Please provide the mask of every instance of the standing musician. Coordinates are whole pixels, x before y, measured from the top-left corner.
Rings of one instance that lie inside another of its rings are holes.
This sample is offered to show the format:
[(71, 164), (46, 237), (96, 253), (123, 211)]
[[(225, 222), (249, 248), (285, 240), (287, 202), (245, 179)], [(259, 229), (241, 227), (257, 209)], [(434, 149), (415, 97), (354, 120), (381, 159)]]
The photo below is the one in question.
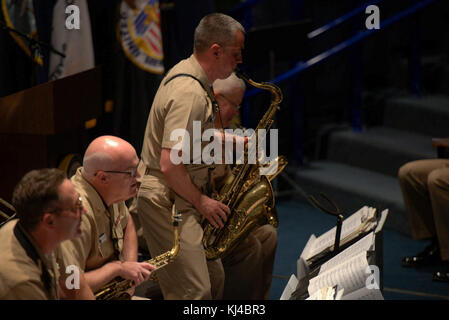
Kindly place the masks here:
[[(256, 300), (269, 299), (269, 293), (271, 284), (274, 261), (277, 244), (277, 232), (276, 228), (269, 224), (267, 224), (258, 228), (249, 234), (238, 246), (222, 259), (225, 272), (225, 281), (224, 294), (223, 298), (227, 300)], [(234, 74), (223, 80), (216, 80), (213, 85), (215, 98), (219, 106), (219, 111), (216, 111), (215, 120), (215, 125), (216, 129), (228, 128), (233, 121), (239, 114), (239, 107), (241, 103), (246, 89), (245, 82)], [(231, 171), (230, 166), (226, 164), (218, 165), (216, 163), (212, 179), (214, 192), (218, 192), (226, 180)]]
[[(230, 211), (227, 206), (205, 195), (208, 166), (199, 159), (192, 159), (195, 152), (191, 149), (190, 155), (183, 155), (178, 141), (172, 141), (171, 134), (178, 129), (182, 129), (189, 133), (191, 147), (199, 141), (192, 141), (194, 134), (194, 121), (201, 123), (200, 137), (205, 129), (213, 128), (213, 109), (214, 95), (211, 86), (215, 80), (227, 78), (242, 60), (241, 52), (244, 46), (244, 29), (239, 22), (224, 14), (214, 13), (206, 16), (201, 20), (194, 33), (194, 52), (189, 58), (181, 61), (171, 69), (163, 80), (156, 94), (148, 119), (141, 156), (142, 177), (137, 200), (137, 209), (151, 256), (156, 256), (172, 247), (173, 237), (171, 219), (171, 209), (174, 202), (182, 218), (180, 225), (180, 251), (174, 262), (158, 272), (158, 277), (164, 299), (222, 299), (224, 279), (224, 270), (220, 259), (207, 262), (202, 242), (203, 232), (201, 222), (206, 219), (217, 228), (222, 228)], [(171, 161), (171, 153), (190, 159), (188, 164), (181, 163), (177, 164)], [(205, 146), (206, 142), (202, 142), (201, 149)]]
[[(80, 224), (85, 211), (79, 199), (79, 195), (63, 172), (57, 169), (32, 170), (24, 176), (14, 189), (12, 203), (18, 218), (5, 223), (0, 229), (0, 251), (2, 255), (0, 263), (0, 299), (29, 300), (43, 300), (65, 298), (76, 298), (93, 299), (93, 294), (85, 284), (84, 276), (80, 276), (81, 290), (68, 291), (64, 284), (63, 277), (59, 278), (59, 272), (57, 266), (54, 251), (62, 241), (80, 236), (81, 232)], [(62, 290), (58, 289), (58, 281)]]
[(78, 168), (77, 172), (71, 179), (76, 189), (80, 194), (86, 211), (81, 229), (81, 236), (76, 239), (62, 243), (60, 255), (61, 259), (60, 264), (64, 266), (75, 265), (85, 272), (85, 277), (92, 291), (96, 292), (117, 277), (133, 281), (134, 287), (127, 292), (132, 296), (135, 287), (148, 279), (154, 266), (146, 262), (137, 262), (137, 238), (133, 220), (124, 201), (136, 195), (137, 191), (136, 178), (140, 177), (137, 171), (138, 158), (132, 145), (120, 138), (112, 136), (102, 136), (92, 141), (86, 150), (83, 161), (83, 167)]

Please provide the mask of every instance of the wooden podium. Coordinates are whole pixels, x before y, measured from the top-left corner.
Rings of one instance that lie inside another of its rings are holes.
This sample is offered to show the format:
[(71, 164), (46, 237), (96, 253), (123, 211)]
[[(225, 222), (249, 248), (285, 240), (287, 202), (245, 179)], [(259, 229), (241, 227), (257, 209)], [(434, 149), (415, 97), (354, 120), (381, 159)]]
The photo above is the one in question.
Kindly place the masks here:
[(0, 198), (10, 201), (14, 187), (24, 174), (33, 169), (49, 167), (58, 167), (62, 160), (69, 154), (82, 154), (87, 146), (86, 122), (98, 118), (102, 112), (101, 77), (101, 69), (97, 67), (77, 74), (43, 84), (21, 91), (0, 99)]

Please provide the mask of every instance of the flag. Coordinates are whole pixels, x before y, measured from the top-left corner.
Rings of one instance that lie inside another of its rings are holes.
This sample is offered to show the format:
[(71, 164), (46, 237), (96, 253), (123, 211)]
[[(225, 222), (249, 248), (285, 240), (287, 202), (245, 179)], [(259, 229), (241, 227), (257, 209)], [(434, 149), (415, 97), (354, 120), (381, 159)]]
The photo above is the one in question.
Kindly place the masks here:
[[(57, 0), (53, 13), (52, 38), (51, 42), (54, 49), (64, 54), (64, 57), (52, 52), (50, 57), (49, 80), (53, 80), (61, 78), (90, 69), (95, 66), (94, 53), (90, 21), (88, 8), (86, 0)], [(72, 14), (79, 15), (79, 28), (70, 29), (67, 24), (67, 20), (70, 19)], [(66, 9), (73, 4), (79, 11), (71, 11)]]
[[(31, 52), (30, 48), (30, 44), (28, 40), (19, 34), (20, 33), (36, 40), (37, 40), (37, 32), (33, 1), (31, 0), (18, 1), (10, 0), (1, 0), (2, 11), (6, 26), (18, 32), (10, 32), (10, 34), (23, 51), (42, 67), (43, 63), (42, 53), (38, 50)], [(39, 49), (38, 47), (34, 47), (34, 49)]]
[(160, 12), (158, 0), (136, 0), (135, 2), (137, 9), (132, 9), (123, 0), (120, 9), (119, 36), (119, 40), (126, 56), (136, 65), (140, 68), (151, 73), (164, 74), (162, 37), (160, 23)]

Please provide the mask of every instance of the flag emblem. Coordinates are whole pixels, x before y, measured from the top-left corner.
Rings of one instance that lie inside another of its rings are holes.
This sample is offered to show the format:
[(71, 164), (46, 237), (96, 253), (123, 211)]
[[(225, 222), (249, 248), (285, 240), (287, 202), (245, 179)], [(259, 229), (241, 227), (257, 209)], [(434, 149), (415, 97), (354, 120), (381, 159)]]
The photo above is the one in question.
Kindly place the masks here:
[(158, 0), (136, 0), (137, 9), (133, 11), (123, 0), (120, 10), (119, 36), (122, 47), (127, 57), (139, 67), (149, 72), (160, 74), (164, 73), (162, 38), (160, 24), (160, 12)]

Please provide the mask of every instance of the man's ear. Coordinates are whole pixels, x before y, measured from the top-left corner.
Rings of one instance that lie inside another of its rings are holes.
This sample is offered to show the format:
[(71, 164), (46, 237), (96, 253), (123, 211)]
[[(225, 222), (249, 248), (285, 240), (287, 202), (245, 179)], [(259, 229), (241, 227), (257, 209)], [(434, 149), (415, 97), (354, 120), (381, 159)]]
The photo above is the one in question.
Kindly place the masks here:
[(95, 178), (99, 180), (98, 181), (102, 183), (106, 183), (107, 181), (107, 176), (104, 171), (98, 171), (95, 177)]
[(55, 223), (54, 214), (47, 212), (45, 212), (42, 217), (42, 223), (44, 227), (51, 229), (55, 226)]
[(215, 43), (210, 47), (210, 49), (211, 51), (214, 56), (218, 58), (218, 57), (221, 52), (222, 48), (219, 44)]

